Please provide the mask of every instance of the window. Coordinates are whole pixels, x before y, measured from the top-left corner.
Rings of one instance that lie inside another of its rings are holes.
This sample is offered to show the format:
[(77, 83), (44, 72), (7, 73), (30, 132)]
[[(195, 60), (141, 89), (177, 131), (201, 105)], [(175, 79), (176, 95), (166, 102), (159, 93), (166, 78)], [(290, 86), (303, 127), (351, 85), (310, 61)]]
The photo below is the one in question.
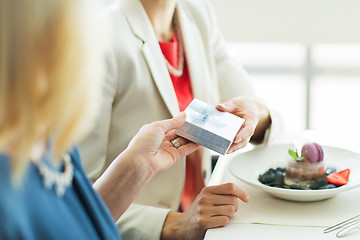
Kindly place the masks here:
[(253, 79), (259, 93), (266, 101), (271, 106), (282, 115), (287, 126), (288, 133), (295, 133), (304, 129), (309, 129), (332, 132), (335, 138), (343, 138), (349, 148), (360, 149), (360, 141), (358, 136), (360, 133), (360, 45), (352, 44), (348, 45), (340, 44), (317, 44), (310, 48), (302, 44), (280, 43), (232, 43), (228, 46), (231, 53), (237, 58)]

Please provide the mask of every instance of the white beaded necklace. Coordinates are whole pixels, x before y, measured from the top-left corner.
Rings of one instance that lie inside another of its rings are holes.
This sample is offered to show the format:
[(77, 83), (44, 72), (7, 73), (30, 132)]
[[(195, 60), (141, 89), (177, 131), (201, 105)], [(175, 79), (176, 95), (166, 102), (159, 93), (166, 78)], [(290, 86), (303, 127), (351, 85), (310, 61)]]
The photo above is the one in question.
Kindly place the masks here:
[(173, 20), (174, 28), (177, 36), (178, 46), (178, 69), (175, 69), (169, 62), (163, 54), (163, 56), (165, 63), (170, 74), (176, 77), (178, 77), (182, 76), (183, 72), (184, 64), (184, 55), (183, 44), (182, 33), (180, 28), (178, 24), (178, 21), (176, 11), (173, 18)]
[(43, 182), (43, 184), (46, 189), (50, 189), (54, 186), (55, 191), (58, 196), (62, 197), (65, 193), (66, 188), (72, 184), (74, 173), (73, 166), (69, 154), (65, 154), (63, 158), (64, 164), (64, 171), (61, 173), (51, 168), (45, 163), (43, 161), (39, 161), (35, 162), (34, 160), (34, 163), (38, 169), (40, 175), (41, 175)]

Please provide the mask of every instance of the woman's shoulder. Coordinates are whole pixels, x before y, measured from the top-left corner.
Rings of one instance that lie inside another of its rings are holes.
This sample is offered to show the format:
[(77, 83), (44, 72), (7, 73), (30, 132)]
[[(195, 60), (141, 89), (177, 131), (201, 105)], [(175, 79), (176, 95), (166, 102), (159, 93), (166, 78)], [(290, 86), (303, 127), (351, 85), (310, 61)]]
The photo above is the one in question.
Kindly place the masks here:
[(11, 169), (10, 158), (6, 155), (0, 153), (0, 219), (6, 219), (6, 224), (0, 224), (0, 239), (6, 239), (21, 238), (19, 231), (19, 225), (21, 225), (21, 222), (25, 222), (26, 213), (21, 202), (25, 201), (26, 199), (20, 198), (22, 189), (21, 185), (22, 181), (14, 182), (11, 176)]
[(68, 151), (69, 156), (70, 155), (73, 167), (74, 167), (74, 171), (81, 175), (81, 178), (85, 179), (86, 181), (90, 182), (90, 180), (86, 177), (86, 173), (82, 164), (82, 160), (79, 151), (78, 146), (74, 146), (73, 148)]
[(73, 148), (68, 151), (70, 152), (68, 152), (71, 157), (71, 158), (73, 162), (73, 164), (74, 164), (78, 167), (82, 168), (82, 166), (80, 154), (77, 146), (74, 146)]
[(0, 195), (2, 199), (6, 194), (12, 190), (11, 177), (10, 172), (11, 174), (11, 171), (10, 160), (8, 156), (4, 154), (0, 154)]
[[(105, 236), (114, 236), (110, 239), (118, 239), (118, 230), (113, 225), (113, 219), (99, 196), (92, 188), (90, 181), (86, 176), (81, 164), (80, 156), (76, 147), (69, 151), (74, 169), (74, 179), (71, 186), (67, 187), (65, 196), (58, 196), (53, 186), (49, 188), (43, 185), (44, 179), (41, 177), (37, 168), (34, 164), (30, 164), (25, 171), (23, 179), (20, 185), (14, 185), (11, 180), (10, 171), (10, 160), (5, 156), (0, 154), (0, 219), (6, 219), (6, 223), (0, 224), (0, 239), (23, 239), (24, 237), (28, 239), (67, 239), (71, 236), (78, 239), (94, 239), (98, 234), (100, 239), (105, 239)], [(96, 229), (92, 224), (97, 223)]]

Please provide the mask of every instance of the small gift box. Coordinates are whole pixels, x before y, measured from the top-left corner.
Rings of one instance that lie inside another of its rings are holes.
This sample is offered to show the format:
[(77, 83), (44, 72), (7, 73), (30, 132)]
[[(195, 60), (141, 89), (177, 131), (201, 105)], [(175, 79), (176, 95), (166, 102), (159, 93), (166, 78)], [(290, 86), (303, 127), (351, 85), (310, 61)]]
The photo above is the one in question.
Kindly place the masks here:
[(185, 110), (186, 116), (186, 121), (180, 128), (176, 130), (176, 134), (199, 144), (214, 151), (224, 155), (231, 145), (235, 137), (243, 123), (244, 119), (227, 112), (222, 112), (218, 110), (213, 106), (195, 98)]

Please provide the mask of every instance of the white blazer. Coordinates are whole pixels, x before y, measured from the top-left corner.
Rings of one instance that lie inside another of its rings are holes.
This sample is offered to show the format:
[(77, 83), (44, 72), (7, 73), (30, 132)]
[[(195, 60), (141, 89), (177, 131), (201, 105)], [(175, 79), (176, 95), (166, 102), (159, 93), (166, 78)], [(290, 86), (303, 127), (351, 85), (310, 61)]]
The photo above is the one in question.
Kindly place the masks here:
[[(154, 121), (170, 118), (177, 115), (179, 111), (176, 95), (157, 40), (151, 24), (143, 7), (139, 0), (121, 0), (112, 7), (109, 15), (111, 26), (111, 51), (107, 66), (108, 66), (107, 78), (104, 82), (104, 95), (101, 114), (94, 129), (90, 134), (79, 146), (85, 169), (91, 178), (96, 179), (118, 154), (125, 149), (130, 140), (137, 132), (142, 125)], [(177, 7), (185, 48), (186, 61), (189, 71), (192, 89), (194, 97), (209, 103), (215, 105), (236, 96), (255, 96), (254, 88), (248, 76), (239, 64), (230, 57), (227, 51), (226, 46), (217, 26), (213, 10), (207, 0), (178, 0)], [(169, 210), (177, 210), (179, 204), (184, 182), (185, 168), (184, 161), (180, 161), (172, 167), (154, 177), (142, 190), (135, 201), (119, 220), (118, 225), (124, 239), (159, 239), (163, 223)], [(266, 141), (270, 140), (279, 133), (280, 129), (277, 117), (271, 112), (272, 124)], [(210, 176), (210, 152), (204, 149), (203, 164), (206, 179)]]

